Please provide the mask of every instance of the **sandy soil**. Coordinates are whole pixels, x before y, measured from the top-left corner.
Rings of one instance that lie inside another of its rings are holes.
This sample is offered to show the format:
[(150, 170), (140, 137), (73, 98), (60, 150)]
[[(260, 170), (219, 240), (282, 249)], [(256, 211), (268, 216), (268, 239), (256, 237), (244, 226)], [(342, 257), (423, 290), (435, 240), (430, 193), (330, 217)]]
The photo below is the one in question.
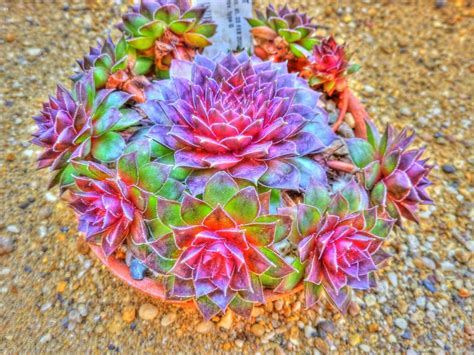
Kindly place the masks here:
[[(357, 62), (363, 64), (363, 70), (352, 78), (351, 84), (380, 126), (390, 121), (397, 126), (410, 125), (419, 132), (419, 143), (428, 145), (427, 153), (436, 165), (432, 173), (434, 184), (431, 192), (438, 205), (423, 210), (420, 225), (409, 224), (389, 241), (387, 247), (395, 255), (389, 266), (379, 274), (379, 287), (368, 293), (358, 293), (348, 316), (343, 317), (325, 306), (314, 310), (304, 310), (298, 296), (257, 309), (249, 321), (230, 315), (205, 323), (193, 309), (181, 309), (145, 298), (116, 280), (76, 242), (76, 222), (68, 208), (57, 199), (57, 191), (46, 191), (48, 172), (35, 170), (34, 164), (38, 151), (28, 143), (35, 124), (31, 119), (58, 81), (66, 83), (75, 66), (74, 59), (81, 57), (95, 41), (113, 30), (121, 7), (113, 2), (77, 1), (65, 6), (59, 1), (38, 2), (5, 0), (0, 6), (0, 234), (2, 242), (0, 260), (0, 353), (60, 352), (91, 352), (155, 353), (239, 351), (324, 353), (329, 352), (400, 352), (412, 354), (429, 352), (468, 353), (472, 350), (473, 223), (473, 185), (474, 45), (474, 9), (461, 1), (452, 1), (439, 8), (434, 5), (445, 1), (296, 1), (291, 3), (307, 11), (328, 28), (320, 29), (347, 40)], [(159, 311), (152, 320), (143, 320), (139, 313), (154, 307)]]

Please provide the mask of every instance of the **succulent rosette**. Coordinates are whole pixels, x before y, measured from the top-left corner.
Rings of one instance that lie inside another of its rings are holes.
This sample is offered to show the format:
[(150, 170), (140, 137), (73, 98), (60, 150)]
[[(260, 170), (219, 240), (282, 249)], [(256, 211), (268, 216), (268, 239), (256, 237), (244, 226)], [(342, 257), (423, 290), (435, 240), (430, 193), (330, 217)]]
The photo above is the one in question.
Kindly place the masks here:
[(208, 181), (201, 200), (185, 192), (182, 202), (159, 199), (157, 205), (157, 220), (149, 225), (156, 239), (149, 242), (149, 251), (146, 256), (142, 256), (146, 265), (156, 272), (168, 275), (167, 290), (169, 299), (194, 299), (203, 316), (207, 319), (229, 308), (241, 315), (248, 317), (255, 303), (265, 303), (265, 298), (261, 278), (264, 273), (278, 279), (283, 278), (294, 270), (273, 247), (274, 243), (279, 242), (286, 238), (291, 228), (291, 220), (288, 216), (269, 213), (269, 201), (258, 194), (254, 186), (241, 187), (226, 172), (218, 172)]
[(387, 212), (391, 217), (396, 219), (400, 224), (402, 217), (412, 221), (419, 221), (416, 214), (420, 204), (429, 204), (433, 203), (426, 190), (431, 184), (427, 177), (433, 166), (427, 164), (427, 159), (422, 159), (425, 148), (408, 149), (415, 138), (414, 134), (409, 134), (406, 128), (398, 134), (391, 126), (387, 126), (386, 130), (381, 137), (374, 124), (367, 124), (368, 141), (356, 138), (347, 141), (350, 155), (353, 162), (358, 168), (362, 169), (362, 182), (371, 193), (370, 197), (372, 204)]
[(45, 148), (38, 160), (38, 168), (50, 167), (53, 171), (58, 171), (51, 184), (59, 183), (64, 186), (72, 183), (73, 168), (70, 164), (71, 160), (78, 159), (87, 159), (91, 157), (103, 162), (110, 162), (120, 157), (125, 146), (125, 140), (119, 132), (137, 124), (141, 120), (141, 116), (135, 111), (125, 107), (125, 103), (130, 99), (130, 95), (124, 92), (104, 89), (96, 92), (92, 78), (90, 74), (74, 84), (74, 89), (70, 92), (62, 86), (57, 86), (57, 97), (50, 97), (48, 102), (44, 103), (42, 113), (34, 118), (38, 126), (38, 130), (34, 133), (32, 143)]
[(304, 197), (304, 202), (296, 206), (293, 214), (298, 234), (298, 241), (297, 245), (300, 261), (299, 272), (289, 275), (275, 290), (283, 293), (303, 278), (304, 283), (306, 303), (307, 307), (311, 307), (319, 301), (326, 295), (329, 301), (341, 311), (345, 313), (350, 302), (352, 289), (365, 290), (375, 286), (375, 281), (372, 272), (376, 271), (388, 255), (380, 249), (384, 239), (389, 233), (395, 221), (390, 218), (382, 218), (377, 213), (377, 208), (368, 208), (368, 196), (364, 189), (353, 179), (339, 191), (331, 195), (325, 187), (317, 183), (310, 185)]
[(269, 5), (266, 9), (265, 14), (260, 11), (256, 10), (256, 18), (251, 18), (247, 19), (248, 23), (252, 27), (251, 31), (256, 43), (254, 50), (255, 55), (264, 60), (270, 60), (275, 62), (292, 61), (305, 58), (316, 44), (320, 41), (314, 37), (314, 31), (316, 27), (312, 22), (312, 19), (305, 14), (291, 9), (286, 5), (277, 9), (273, 5)]
[(170, 198), (179, 198), (185, 187), (180, 183), (172, 178), (172, 167), (152, 160), (151, 148), (149, 142), (143, 141), (129, 145), (125, 154), (118, 160), (116, 169), (110, 169), (103, 165), (89, 161), (76, 161), (72, 163), (75, 169), (75, 188), (71, 193), (71, 206), (77, 214), (79, 219), (79, 231), (85, 234), (87, 241), (100, 244), (105, 255), (110, 256), (126, 241), (140, 246), (148, 241), (147, 220), (154, 218), (154, 213), (158, 195)]
[(357, 64), (350, 65), (348, 56), (344, 45), (338, 45), (331, 35), (330, 37), (323, 39), (319, 45), (314, 46), (312, 55), (308, 59), (308, 63), (306, 67), (302, 68), (301, 75), (307, 79), (312, 87), (316, 89), (321, 89), (330, 96), (336, 93), (342, 93), (347, 87), (347, 76), (358, 71), (361, 67)]
[(91, 73), (95, 84), (96, 90), (104, 88), (121, 90), (129, 93), (133, 95), (133, 99), (139, 102), (144, 102), (144, 89), (149, 83), (145, 75), (149, 73), (153, 66), (153, 62), (150, 58), (142, 56), (138, 56), (136, 50), (128, 45), (124, 37), (120, 38), (116, 46), (109, 36), (103, 43), (98, 43), (98, 47), (91, 47), (90, 53), (81, 60), (77, 61), (82, 71), (70, 77), (73, 81), (77, 81), (84, 77), (87, 73)]
[(250, 58), (244, 53), (237, 55), (230, 54), (214, 61), (198, 55), (194, 62), (174, 61), (171, 68), (171, 79), (153, 83), (147, 90), (148, 101), (140, 107), (155, 124), (148, 133), (150, 137), (174, 154), (175, 165), (193, 170), (185, 182), (194, 195), (203, 192), (205, 183), (216, 171), (225, 170), (234, 178), (246, 180), (272, 188), (297, 190), (305, 188), (311, 176), (317, 176), (323, 184), (326, 180), (325, 170), (309, 156), (323, 152), (337, 138), (328, 125), (326, 112), (318, 106), (320, 94), (309, 89), (305, 81), (292, 74), (287, 74), (286, 65), (260, 61), (257, 57)]
[(133, 7), (131, 11), (123, 15), (123, 22), (120, 27), (126, 35), (128, 44), (132, 48), (136, 49), (138, 57), (147, 58), (154, 63), (155, 74), (161, 77), (167, 77), (171, 59), (192, 60), (196, 54), (211, 44), (208, 38), (213, 36), (216, 30), (216, 24), (202, 19), (207, 8), (203, 6), (190, 7), (188, 1), (184, 0), (141, 0), (140, 4)]

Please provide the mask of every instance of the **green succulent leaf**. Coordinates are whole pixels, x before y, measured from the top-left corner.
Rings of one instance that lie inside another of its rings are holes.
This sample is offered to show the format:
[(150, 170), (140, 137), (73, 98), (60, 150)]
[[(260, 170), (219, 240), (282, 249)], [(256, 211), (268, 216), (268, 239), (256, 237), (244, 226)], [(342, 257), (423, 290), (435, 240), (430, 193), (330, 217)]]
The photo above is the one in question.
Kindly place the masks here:
[(200, 224), (203, 220), (212, 210), (210, 206), (204, 202), (186, 193), (185, 192), (184, 198), (182, 202), (181, 209), (181, 214), (184, 221), (190, 225)]
[(135, 151), (131, 153), (125, 154), (120, 157), (117, 163), (117, 169), (119, 177), (127, 184), (136, 184), (138, 180), (137, 154)]
[(328, 207), (328, 213), (331, 214), (336, 215), (342, 218), (343, 217), (347, 214), (349, 210), (349, 206), (348, 203), (344, 197), (340, 193), (336, 193), (333, 198), (329, 206)]
[(109, 75), (109, 69), (107, 68), (100, 67), (96, 67), (93, 69), (93, 73), (94, 83), (96, 88), (102, 88), (106, 85)]
[(297, 207), (297, 225), (299, 233), (304, 237), (309, 235), (315, 232), (321, 217), (320, 211), (315, 207), (309, 205), (303, 204), (299, 204)]
[(167, 4), (162, 6), (155, 12), (154, 17), (156, 20), (160, 20), (168, 24), (175, 20), (179, 18), (180, 14), (180, 11), (178, 7), (174, 4)]
[(115, 58), (117, 61), (121, 59), (127, 55), (127, 51), (128, 47), (125, 37), (121, 37), (119, 41), (117, 43), (115, 47)]
[(284, 38), (287, 42), (291, 43), (296, 42), (302, 38), (301, 33), (298, 31), (297, 31), (290, 29), (280, 29), (278, 32), (279, 35)]
[(247, 21), (250, 26), (250, 27), (254, 28), (253, 27), (265, 26), (265, 22), (259, 19), (255, 18), (246, 18)]
[(381, 167), (380, 163), (378, 160), (374, 161), (368, 165), (363, 169), (364, 183), (366, 189), (371, 190), (374, 185), (380, 178), (381, 174)]
[(129, 46), (138, 50), (146, 50), (150, 48), (154, 45), (155, 39), (152, 37), (137, 37), (126, 40), (128, 41)]
[(211, 43), (206, 37), (198, 33), (194, 33), (190, 32), (189, 33), (185, 33), (183, 36), (185, 43), (193, 47), (199, 48), (203, 48), (209, 46)]
[(217, 28), (217, 24), (213, 23), (203, 23), (198, 25), (193, 28), (193, 32), (199, 34), (208, 38), (212, 37), (216, 32)]
[(382, 182), (378, 182), (374, 187), (371, 192), (370, 199), (372, 204), (378, 206), (378, 205), (383, 206), (385, 206), (387, 199), (387, 190), (385, 184)]
[(265, 273), (267, 276), (275, 278), (282, 278), (294, 271), (294, 268), (286, 263), (284, 259), (274, 251), (269, 248), (263, 247), (259, 248), (259, 250), (272, 262), (274, 266), (271, 266)]
[(138, 36), (140, 35), (139, 30), (139, 28), (149, 22), (149, 19), (142, 15), (137, 13), (128, 13), (123, 16), (123, 23), (125, 28), (128, 32), (134, 36)]
[(150, 37), (154, 39), (160, 38), (163, 34), (166, 27), (166, 25), (163, 21), (159, 20), (154, 20), (140, 27), (139, 29), (140, 35), (146, 37)]
[(203, 6), (194, 6), (185, 12), (181, 17), (183, 19), (195, 19), (196, 22), (200, 22), (204, 15), (207, 9), (207, 7)]
[(311, 51), (314, 47), (315, 46), (320, 44), (320, 42), (318, 39), (314, 38), (304, 38), (298, 42), (304, 48), (309, 51)]
[(330, 195), (328, 189), (324, 185), (317, 183), (312, 183), (307, 189), (306, 193), (304, 195), (304, 203), (312, 206), (316, 207), (319, 211), (324, 212), (329, 204), (331, 200)]
[(266, 223), (276, 223), (275, 230), (274, 243), (277, 243), (287, 238), (291, 230), (292, 220), (290, 216), (282, 215), (263, 215), (265, 216), (260, 216), (255, 219), (255, 222)]
[(190, 19), (179, 19), (172, 22), (169, 26), (170, 30), (176, 34), (181, 35), (191, 30), (197, 21), (194, 19), (188, 18)]
[(274, 30), (278, 32), (281, 29), (285, 29), (289, 28), (288, 22), (279, 17), (270, 17), (267, 22), (270, 27)]
[(139, 75), (143, 75), (149, 72), (153, 65), (153, 61), (152, 58), (144, 57), (138, 57), (135, 62), (133, 69), (134, 74)]
[(382, 167), (381, 165), (383, 175), (386, 176), (390, 175), (397, 167), (399, 165), (401, 153), (401, 152), (396, 150), (391, 152), (387, 155), (385, 155), (382, 161)]
[(131, 109), (124, 109), (120, 110), (121, 114), (119, 120), (113, 125), (111, 129), (114, 131), (122, 131), (128, 128), (136, 125), (140, 122), (142, 118), (140, 114), (136, 111)]
[(291, 52), (298, 58), (304, 58), (310, 55), (309, 51), (302, 46), (298, 44), (294, 43), (290, 43), (289, 46)]
[(138, 186), (149, 192), (156, 193), (162, 186), (167, 179), (169, 175), (171, 168), (170, 166), (162, 164), (155, 162), (150, 163), (146, 164), (139, 167), (138, 172), (139, 179), (138, 182)]
[(260, 206), (257, 193), (254, 187), (246, 187), (233, 195), (230, 199), (224, 206), (225, 211), (239, 224), (249, 223), (255, 220), (259, 212)]
[(128, 62), (128, 58), (129, 57), (125, 56), (118, 61), (115, 64), (111, 69), (110, 71), (113, 73), (114, 73), (120, 70), (124, 70), (127, 68)]
[(239, 188), (235, 181), (225, 172), (218, 172), (211, 177), (207, 183), (203, 195), (203, 200), (208, 204), (213, 207), (217, 206), (217, 204), (224, 206), (234, 194), (238, 192)]
[(376, 157), (375, 152), (373, 148), (370, 143), (365, 140), (358, 138), (347, 139), (347, 144), (351, 158), (355, 165), (360, 168), (363, 168), (373, 161)]
[(180, 203), (176, 201), (169, 200), (161, 198), (158, 198), (157, 211), (159, 217), (164, 224), (168, 226), (182, 226), (186, 224), (181, 217), (181, 212), (180, 214), (181, 207)]
[(104, 162), (111, 162), (115, 160), (120, 157), (126, 145), (125, 141), (121, 135), (115, 132), (108, 132), (93, 140), (92, 147), (91, 151), (94, 158)]
[(110, 92), (104, 100), (100, 102), (97, 99), (95, 103), (94, 101), (94, 106), (93, 110), (95, 111), (93, 117), (95, 119), (97, 119), (103, 115), (110, 114), (111, 110), (120, 108), (130, 99), (131, 95), (125, 92), (119, 91)]
[(380, 141), (380, 136), (378, 131), (374, 123), (369, 120), (366, 121), (367, 141), (370, 143), (374, 150), (376, 150), (379, 145)]
[(158, 195), (159, 195), (170, 200), (177, 200), (181, 198), (182, 192), (185, 188), (183, 184), (178, 181), (174, 179), (169, 178), (163, 185), (159, 191), (158, 190)]
[(378, 218), (374, 226), (371, 230), (371, 234), (372, 233), (382, 238), (386, 238), (388, 236), (392, 229), (394, 222), (393, 220), (389, 220), (380, 218)]
[(301, 263), (299, 259), (297, 258), (293, 261), (292, 266), (294, 267), (295, 271), (286, 276), (278, 285), (275, 289), (275, 292), (282, 293), (290, 292), (292, 290), (302, 281), (305, 274), (305, 264)]
[(153, 216), (153, 212), (155, 213), (155, 218), (148, 221), (147, 220), (147, 225), (149, 230), (153, 237), (153, 239), (158, 239), (163, 236), (173, 231), (158, 218), (156, 218), (157, 216), (157, 212), (156, 208), (155, 211), (152, 211), (148, 214), (147, 215)]

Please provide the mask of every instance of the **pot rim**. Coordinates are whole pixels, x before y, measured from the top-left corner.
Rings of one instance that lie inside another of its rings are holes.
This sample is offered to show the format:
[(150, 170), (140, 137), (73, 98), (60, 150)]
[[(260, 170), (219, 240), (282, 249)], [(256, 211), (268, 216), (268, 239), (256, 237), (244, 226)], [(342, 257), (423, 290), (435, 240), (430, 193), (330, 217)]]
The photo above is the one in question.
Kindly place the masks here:
[[(101, 246), (89, 243), (90, 248), (99, 261), (111, 271), (113, 275), (129, 286), (142, 293), (155, 299), (158, 299), (167, 303), (173, 304), (185, 307), (191, 307), (195, 306), (194, 300), (189, 300), (183, 301), (166, 299), (165, 288), (161, 281), (146, 277), (142, 280), (136, 280), (131, 277), (129, 269), (125, 262), (124, 262), (112, 255), (107, 257), (102, 250)], [(265, 289), (264, 292), (266, 303), (281, 299), (298, 292), (303, 289), (303, 282), (300, 282), (297, 286), (290, 291), (283, 293), (277, 293), (269, 289)]]

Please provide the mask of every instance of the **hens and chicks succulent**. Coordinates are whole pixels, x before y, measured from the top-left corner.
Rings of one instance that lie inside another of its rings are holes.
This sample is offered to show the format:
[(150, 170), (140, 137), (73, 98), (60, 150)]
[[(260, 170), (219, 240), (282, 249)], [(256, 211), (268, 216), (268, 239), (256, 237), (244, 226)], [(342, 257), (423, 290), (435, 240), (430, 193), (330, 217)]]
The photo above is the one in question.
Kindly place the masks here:
[[(320, 40), (309, 17), (285, 7), (278, 9), (270, 7), (249, 21), (255, 41), (254, 57), (246, 53), (224, 54), (211, 59), (199, 54), (215, 32), (216, 24), (203, 20), (206, 7), (190, 7), (185, 0), (144, 0), (124, 15), (120, 27), (124, 34), (115, 45), (109, 37), (79, 63), (81, 72), (73, 76), (74, 85), (71, 91), (59, 85), (55, 98), (51, 96), (35, 120), (39, 126), (32, 142), (44, 148), (38, 162), (39, 169), (49, 167), (54, 173), (50, 185), (57, 185), (79, 217), (79, 229), (90, 243), (98, 243), (107, 257), (122, 249), (147, 268), (149, 275), (165, 285), (167, 299), (194, 300), (206, 319), (228, 309), (248, 317), (255, 303), (265, 303), (267, 292), (286, 293), (303, 283), (307, 306), (311, 307), (324, 296), (342, 312), (347, 309), (352, 289), (363, 290), (375, 285), (374, 273), (388, 256), (381, 248), (395, 223), (400, 224), (403, 218), (415, 221), (418, 205), (432, 203), (426, 191), (430, 167), (421, 156), (425, 149), (409, 148), (414, 138), (405, 130), (397, 134), (390, 125), (382, 135), (366, 116), (354, 138), (345, 139), (331, 126), (321, 101), (322, 95), (342, 102), (347, 110), (348, 76), (360, 67), (349, 64), (345, 49), (330, 38)], [(333, 157), (333, 147), (336, 142), (347, 146), (349, 154), (343, 159)]]

